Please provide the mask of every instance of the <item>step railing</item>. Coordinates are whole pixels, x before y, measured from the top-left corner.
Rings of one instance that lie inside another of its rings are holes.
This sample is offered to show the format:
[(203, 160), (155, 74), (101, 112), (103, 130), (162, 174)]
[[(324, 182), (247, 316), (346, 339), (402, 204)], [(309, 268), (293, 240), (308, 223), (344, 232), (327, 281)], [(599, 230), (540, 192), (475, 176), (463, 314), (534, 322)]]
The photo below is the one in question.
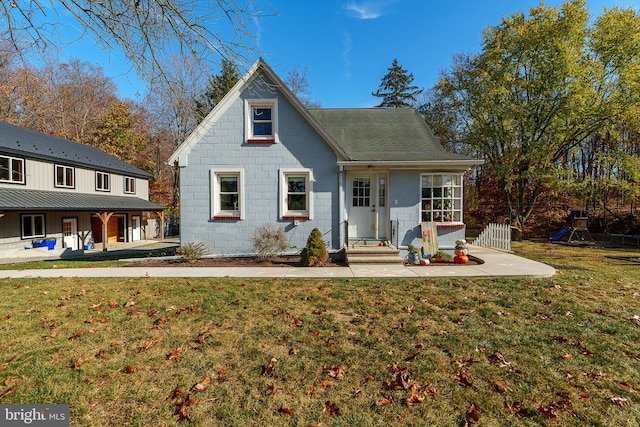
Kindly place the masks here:
[(473, 242), (474, 245), (477, 246), (511, 252), (511, 226), (507, 224), (492, 223), (487, 225)]

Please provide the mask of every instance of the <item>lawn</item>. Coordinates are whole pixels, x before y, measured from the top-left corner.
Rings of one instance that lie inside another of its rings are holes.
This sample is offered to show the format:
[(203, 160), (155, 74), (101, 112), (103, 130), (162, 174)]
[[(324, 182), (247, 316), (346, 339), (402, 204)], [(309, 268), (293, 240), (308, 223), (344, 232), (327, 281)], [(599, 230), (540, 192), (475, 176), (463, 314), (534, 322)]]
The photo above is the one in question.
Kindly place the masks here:
[(638, 251), (577, 248), (528, 242), (515, 245), (517, 253), (554, 265), (558, 275), (548, 279), (412, 279), (374, 280), (188, 279), (0, 279), (0, 403), (69, 403), (72, 426), (231, 425), (246, 426), (529, 425), (569, 425), (638, 426), (640, 415), (640, 264), (609, 258), (605, 255), (638, 255)]

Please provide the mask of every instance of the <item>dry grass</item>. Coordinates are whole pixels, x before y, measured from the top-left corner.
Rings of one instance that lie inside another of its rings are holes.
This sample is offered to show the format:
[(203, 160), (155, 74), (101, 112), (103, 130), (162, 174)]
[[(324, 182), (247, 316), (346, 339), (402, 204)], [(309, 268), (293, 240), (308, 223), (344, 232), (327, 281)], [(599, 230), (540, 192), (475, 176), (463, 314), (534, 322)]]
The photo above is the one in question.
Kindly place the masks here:
[(637, 425), (640, 421), (639, 382), (640, 344), (640, 265), (604, 258), (610, 251), (526, 243), (515, 246), (516, 251), (555, 265), (559, 273), (551, 279), (367, 280), (115, 279), (0, 279), (0, 403), (70, 403), (73, 426), (221, 425), (320, 425), (324, 426), (429, 425)]

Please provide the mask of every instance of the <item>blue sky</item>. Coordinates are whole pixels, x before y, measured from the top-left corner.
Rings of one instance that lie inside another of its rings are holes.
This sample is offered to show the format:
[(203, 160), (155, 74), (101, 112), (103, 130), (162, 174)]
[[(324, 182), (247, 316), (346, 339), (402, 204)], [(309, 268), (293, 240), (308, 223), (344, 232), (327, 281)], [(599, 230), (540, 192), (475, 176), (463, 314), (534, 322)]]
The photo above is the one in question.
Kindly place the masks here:
[[(529, 8), (538, 5), (540, 1), (518, 0), (326, 0), (319, 2), (295, 0), (272, 0), (266, 9), (279, 11), (278, 16), (261, 18), (256, 24), (255, 31), (258, 48), (256, 56), (262, 56), (283, 79), (294, 65), (308, 69), (313, 98), (319, 100), (323, 107), (373, 107), (380, 101), (370, 93), (376, 91), (394, 58), (415, 77), (414, 84), (429, 89), (436, 83), (440, 71), (450, 65), (454, 54), (463, 52), (476, 53), (480, 51), (480, 42), (483, 28), (500, 24), (502, 18), (519, 11), (528, 12)], [(120, 96), (134, 98), (136, 93), (144, 94), (146, 90), (118, 53), (102, 54), (90, 39), (86, 38), (67, 49), (67, 54), (102, 65), (106, 75), (114, 77), (120, 89)], [(640, 0), (587, 0), (592, 16), (600, 14), (605, 7), (640, 7)], [(551, 0), (544, 3), (553, 6), (564, 2)]]

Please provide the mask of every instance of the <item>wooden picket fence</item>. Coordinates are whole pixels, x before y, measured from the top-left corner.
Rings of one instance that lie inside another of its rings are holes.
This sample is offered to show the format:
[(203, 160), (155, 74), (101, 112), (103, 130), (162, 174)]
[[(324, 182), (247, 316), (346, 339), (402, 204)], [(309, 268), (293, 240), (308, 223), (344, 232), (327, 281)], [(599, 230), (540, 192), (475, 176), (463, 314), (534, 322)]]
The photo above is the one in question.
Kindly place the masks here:
[(474, 245), (482, 247), (491, 248), (499, 250), (511, 252), (511, 226), (507, 224), (492, 223), (487, 225), (473, 242)]

